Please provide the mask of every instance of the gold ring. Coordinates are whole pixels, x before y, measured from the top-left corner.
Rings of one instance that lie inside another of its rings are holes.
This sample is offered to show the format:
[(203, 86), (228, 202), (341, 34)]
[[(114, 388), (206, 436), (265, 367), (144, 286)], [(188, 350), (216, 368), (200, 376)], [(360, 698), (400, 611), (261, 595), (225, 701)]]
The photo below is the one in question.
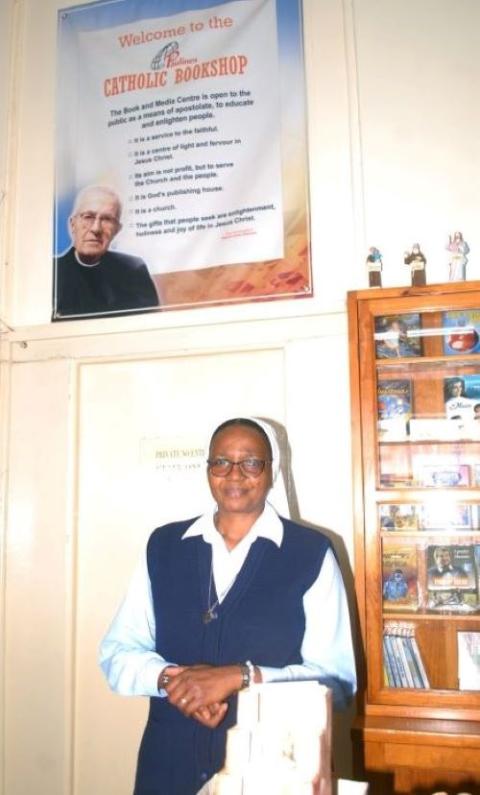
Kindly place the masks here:
[(183, 705), (185, 705), (187, 703), (187, 699), (185, 698), (181, 698), (180, 700), (180, 704)]

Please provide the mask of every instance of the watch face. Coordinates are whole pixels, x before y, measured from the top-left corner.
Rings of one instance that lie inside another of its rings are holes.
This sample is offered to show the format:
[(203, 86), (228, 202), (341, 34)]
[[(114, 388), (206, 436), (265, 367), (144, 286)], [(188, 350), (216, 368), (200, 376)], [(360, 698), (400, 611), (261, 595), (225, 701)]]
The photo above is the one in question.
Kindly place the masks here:
[(249, 687), (250, 683), (250, 670), (248, 665), (246, 664), (241, 664), (240, 666), (242, 677), (242, 682), (241, 689), (243, 689)]

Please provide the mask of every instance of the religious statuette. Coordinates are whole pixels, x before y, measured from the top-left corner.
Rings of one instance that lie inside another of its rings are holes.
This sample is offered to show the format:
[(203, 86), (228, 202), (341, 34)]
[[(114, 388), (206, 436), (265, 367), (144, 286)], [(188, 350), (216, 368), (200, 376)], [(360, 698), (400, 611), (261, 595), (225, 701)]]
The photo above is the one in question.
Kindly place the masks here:
[(382, 287), (381, 281), (382, 264), (382, 255), (378, 248), (374, 247), (370, 247), (366, 260), (366, 262), (369, 278), (369, 287)]
[(449, 236), (449, 240), (446, 249), (450, 252), (449, 261), (449, 281), (462, 281), (466, 279), (466, 267), (468, 260), (467, 256), (470, 250), (468, 245), (461, 232), (457, 231), (454, 234)]
[(412, 247), (411, 251), (406, 251), (404, 255), (404, 263), (410, 266), (411, 278), (411, 282), (412, 286), (424, 286), (426, 283), (426, 259), (420, 248), (420, 244), (415, 243)]

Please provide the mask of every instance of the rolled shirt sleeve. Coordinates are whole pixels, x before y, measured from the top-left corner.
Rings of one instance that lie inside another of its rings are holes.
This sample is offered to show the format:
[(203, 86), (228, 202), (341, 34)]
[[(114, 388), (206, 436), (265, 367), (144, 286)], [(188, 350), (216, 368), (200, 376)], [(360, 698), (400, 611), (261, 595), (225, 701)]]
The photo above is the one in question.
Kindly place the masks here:
[(125, 597), (100, 645), (99, 664), (112, 690), (122, 695), (141, 696), (152, 696), (165, 695), (164, 691), (158, 691), (158, 678), (161, 672), (169, 663), (155, 651), (155, 620), (153, 609), (151, 589), (146, 560), (146, 555), (143, 555), (132, 577)]

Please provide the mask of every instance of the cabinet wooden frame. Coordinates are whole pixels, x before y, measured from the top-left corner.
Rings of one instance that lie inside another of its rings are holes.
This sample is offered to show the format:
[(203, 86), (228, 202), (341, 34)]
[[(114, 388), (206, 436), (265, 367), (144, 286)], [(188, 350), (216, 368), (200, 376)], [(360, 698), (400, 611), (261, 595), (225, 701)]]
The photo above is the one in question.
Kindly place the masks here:
[[(377, 378), (412, 379), (416, 413), (440, 417), (445, 409), (441, 386), (448, 375), (480, 373), (480, 354), (446, 355), (443, 345), (443, 313), (458, 310), (480, 310), (480, 281), (429, 285), (424, 287), (373, 289), (350, 292), (348, 296), (352, 430), (353, 492), (355, 535), (355, 578), (362, 642), (363, 663), (360, 667), (359, 716), (354, 725), (353, 735), (358, 777), (364, 776), (371, 781), (371, 793), (424, 792), (464, 784), (467, 792), (480, 792), (480, 691), (459, 691), (456, 650), (456, 631), (480, 631), (480, 612), (458, 613), (435, 612), (423, 607), (417, 611), (385, 613), (382, 595), (382, 546), (387, 538), (410, 539), (419, 551), (431, 543), (440, 545), (442, 536), (431, 529), (391, 533), (379, 527), (379, 504), (422, 505), (433, 491), (416, 482), (387, 484), (380, 482), (380, 449), (396, 448), (392, 455), (428, 455), (431, 449), (447, 452), (462, 445), (480, 462), (480, 438), (460, 441), (438, 440), (434, 443), (427, 439), (384, 441), (379, 439), (377, 405)], [(416, 637), (426, 656), (432, 679), (431, 689), (386, 686), (382, 644), (385, 622), (390, 620), (413, 624)], [(375, 319), (419, 313), (428, 331), (422, 339), (422, 355), (395, 359), (376, 359)], [(480, 490), (477, 484), (459, 489), (447, 488), (447, 495), (472, 507), (480, 504)], [(466, 544), (480, 544), (480, 526), (448, 532), (448, 539), (467, 539)], [(376, 777), (382, 772), (388, 777), (379, 784)], [(437, 496), (445, 491), (434, 489)]]

